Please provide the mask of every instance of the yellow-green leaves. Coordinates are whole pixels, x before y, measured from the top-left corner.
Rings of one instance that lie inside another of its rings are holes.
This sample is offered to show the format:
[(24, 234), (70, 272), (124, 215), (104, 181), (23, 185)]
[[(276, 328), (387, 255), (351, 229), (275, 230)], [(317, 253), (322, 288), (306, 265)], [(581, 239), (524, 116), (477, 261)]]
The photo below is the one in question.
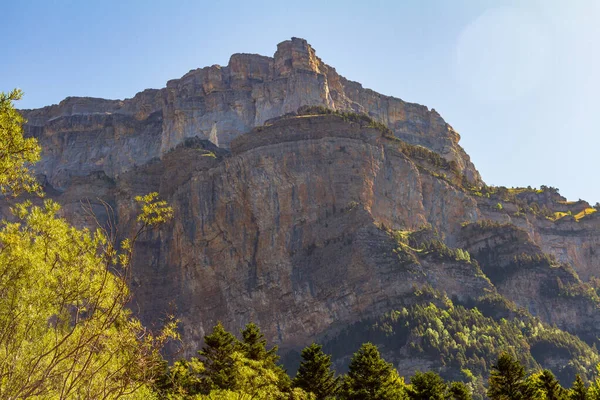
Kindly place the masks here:
[[(60, 205), (47, 199), (41, 207), (25, 201), (12, 207), (15, 222), (0, 224), (0, 399), (79, 399), (150, 398), (151, 392), (149, 387), (161, 372), (163, 362), (159, 352), (167, 340), (177, 338), (176, 323), (172, 318), (159, 333), (153, 333), (144, 328), (126, 307), (130, 299), (127, 276), (135, 238), (123, 241), (119, 250), (113, 239), (100, 230), (76, 229), (57, 215)], [(21, 97), (21, 92), (16, 90), (8, 94), (0, 93), (0, 194), (17, 196), (20, 192), (41, 190), (27, 167), (39, 159), (40, 149), (35, 138), (24, 139), (22, 129), (23, 119), (11, 104)], [(142, 206), (140, 232), (168, 220), (172, 215), (171, 209), (153, 193), (138, 199)]]
[(32, 192), (41, 190), (33, 175), (28, 168), (29, 165), (38, 161), (40, 157), (40, 148), (37, 142), (34, 138), (24, 138), (22, 126), (24, 122), (23, 118), (15, 109), (12, 102), (21, 99), (22, 93), (20, 90), (16, 89), (7, 94), (0, 92), (0, 193), (4, 195), (10, 195), (15, 196), (24, 191)]
[(137, 220), (145, 225), (154, 226), (166, 222), (172, 218), (173, 214), (173, 209), (167, 205), (166, 201), (158, 200), (158, 193), (153, 192), (143, 196), (136, 196), (135, 199), (141, 207), (141, 213), (138, 215)]
[(42, 208), (26, 204), (15, 206), (18, 222), (6, 223), (0, 231), (0, 398), (105, 398), (115, 398), (137, 390), (139, 386), (152, 381), (161, 359), (158, 352), (166, 340), (177, 337), (174, 322), (168, 324), (157, 336), (147, 331), (126, 307), (129, 297), (129, 291), (125, 279), (113, 263), (114, 248), (102, 233), (76, 229), (55, 215), (59, 208), (56, 203), (47, 200)]

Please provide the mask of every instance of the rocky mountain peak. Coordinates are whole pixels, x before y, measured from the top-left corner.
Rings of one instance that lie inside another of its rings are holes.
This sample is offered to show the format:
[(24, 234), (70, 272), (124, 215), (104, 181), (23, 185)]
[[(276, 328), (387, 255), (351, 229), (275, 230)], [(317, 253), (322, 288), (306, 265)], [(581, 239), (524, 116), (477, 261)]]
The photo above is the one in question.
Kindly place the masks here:
[[(113, 178), (133, 167), (143, 165), (153, 158), (160, 157), (187, 138), (194, 137), (209, 140), (218, 146), (227, 149), (232, 140), (271, 119), (292, 112), (303, 106), (321, 105), (336, 110), (362, 113), (387, 126), (400, 138), (410, 143), (424, 146), (456, 163), (469, 179), (476, 184), (482, 180), (458, 141), (460, 136), (434, 111), (429, 111), (427, 107), (379, 94), (341, 76), (317, 57), (314, 49), (304, 39), (293, 38), (279, 44), (273, 58), (251, 54), (234, 54), (226, 67), (216, 65), (193, 70), (178, 79), (170, 80), (164, 89), (148, 89), (126, 100), (109, 100), (86, 97), (70, 97), (55, 105), (35, 110), (22, 110), (28, 122), (27, 129), (44, 144), (50, 137), (69, 136), (68, 146), (53, 142), (53, 154), (46, 153), (38, 168), (55, 187), (64, 187), (70, 176), (84, 174), (94, 170), (101, 170)], [(89, 138), (85, 132), (93, 132), (94, 141), (98, 144), (93, 155), (87, 153)], [(143, 151), (131, 151), (133, 143), (142, 144)], [(59, 170), (55, 170), (58, 160), (66, 161)]]
[(322, 72), (322, 62), (316, 55), (314, 50), (305, 39), (297, 38), (293, 37), (291, 40), (283, 41), (277, 45), (277, 50), (274, 56), (274, 65), (277, 76), (285, 76), (297, 71), (303, 71), (314, 72), (318, 74)]

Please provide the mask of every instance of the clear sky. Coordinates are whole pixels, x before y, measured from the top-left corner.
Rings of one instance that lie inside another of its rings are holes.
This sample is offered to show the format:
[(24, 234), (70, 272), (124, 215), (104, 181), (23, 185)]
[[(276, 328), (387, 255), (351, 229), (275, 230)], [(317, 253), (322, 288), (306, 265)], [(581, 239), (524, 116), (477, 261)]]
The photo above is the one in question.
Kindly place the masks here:
[(19, 87), (26, 93), (18, 108), (34, 108), (57, 103), (68, 95), (125, 99), (146, 88), (159, 88), (190, 70), (213, 64), (227, 65), (230, 54), (240, 52), (273, 55), (278, 43), (293, 36), (306, 38), (319, 56), (344, 76), (378, 92), (433, 107), (463, 136), (461, 142), (488, 184), (511, 186), (555, 186), (569, 199), (583, 198), (593, 203), (600, 200), (600, 190), (596, 176), (600, 145), (598, 118), (600, 114), (600, 0), (537, 0), (515, 1), (504, 0), (320, 1), (172, 1), (21, 0), (3, 2), (0, 12), (3, 29), (0, 69), (0, 92)]

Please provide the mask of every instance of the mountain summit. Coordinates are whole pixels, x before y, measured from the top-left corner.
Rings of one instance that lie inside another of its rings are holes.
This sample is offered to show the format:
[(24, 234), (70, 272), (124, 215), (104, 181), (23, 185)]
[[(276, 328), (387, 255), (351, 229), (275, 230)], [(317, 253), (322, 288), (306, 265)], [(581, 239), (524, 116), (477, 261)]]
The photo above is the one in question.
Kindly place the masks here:
[(553, 187), (510, 189), (486, 186), (459, 143), (459, 135), (432, 109), (376, 93), (338, 75), (335, 69), (322, 62), (304, 39), (293, 38), (278, 45), (274, 57), (235, 53), (226, 67), (214, 66), (194, 70), (158, 89), (146, 90), (125, 101), (69, 97), (57, 105), (22, 112), (28, 121), (25, 132), (38, 138), (45, 152), (37, 168), (48, 194), (64, 204), (63, 214), (78, 225), (93, 225), (94, 220), (81, 209), (81, 200), (88, 201), (101, 224), (111, 216), (120, 232), (128, 232), (135, 220), (134, 196), (157, 190), (174, 208), (174, 221), (138, 240), (133, 271), (134, 310), (147, 325), (160, 321), (169, 312), (179, 317), (185, 350), (190, 355), (200, 348), (203, 337), (218, 320), (235, 332), (252, 320), (261, 326), (267, 338), (289, 354), (315, 340), (323, 341), (341, 366), (358, 343), (368, 340), (381, 344), (386, 355), (404, 375), (432, 367), (455, 379), (466, 368), (483, 377), (489, 370), (483, 359), (494, 359), (496, 350), (512, 346), (532, 365), (548, 366), (569, 383), (599, 357), (593, 346), (600, 330), (599, 299), (592, 284), (599, 268), (600, 217), (586, 201), (566, 202)]

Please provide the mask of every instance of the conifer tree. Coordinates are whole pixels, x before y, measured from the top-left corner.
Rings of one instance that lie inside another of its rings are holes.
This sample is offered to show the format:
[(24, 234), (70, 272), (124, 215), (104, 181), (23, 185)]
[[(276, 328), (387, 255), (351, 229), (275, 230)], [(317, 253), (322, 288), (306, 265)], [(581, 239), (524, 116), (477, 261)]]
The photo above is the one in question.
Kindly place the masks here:
[(570, 400), (587, 400), (587, 395), (588, 389), (581, 377), (578, 373), (569, 392), (568, 396)]
[(266, 347), (267, 341), (257, 325), (251, 322), (247, 324), (245, 328), (242, 331), (242, 342), (240, 343), (240, 347), (245, 357), (251, 360), (270, 362), (274, 364), (278, 361), (279, 358), (277, 354), (278, 347), (276, 346), (267, 351)]
[(492, 370), (489, 379), (489, 385), (487, 393), (488, 397), (493, 400), (520, 400), (525, 398), (526, 385), (525, 380), (526, 373), (524, 367), (514, 358), (508, 353), (504, 352), (500, 354), (497, 362), (492, 366)]
[(277, 345), (267, 351), (267, 341), (257, 325), (251, 322), (242, 330), (242, 342), (238, 343), (243, 355), (250, 360), (262, 362), (265, 368), (271, 369), (278, 378), (277, 383), (279, 389), (285, 392), (289, 391), (291, 384), (291, 380), (286, 371), (276, 362), (280, 359), (277, 353)]
[(293, 386), (315, 394), (317, 400), (333, 398), (338, 388), (338, 378), (335, 377), (335, 373), (331, 368), (331, 356), (324, 353), (321, 345), (314, 343), (302, 350), (301, 355), (303, 360), (300, 365), (296, 376), (292, 382)]
[(205, 369), (203, 374), (205, 378), (207, 389), (234, 389), (235, 385), (235, 376), (233, 355), (239, 345), (238, 341), (233, 334), (225, 330), (220, 321), (213, 329), (212, 333), (204, 337), (205, 346), (198, 352), (202, 359)]
[(544, 369), (538, 378), (538, 386), (543, 392), (547, 400), (560, 400), (566, 398), (566, 391), (560, 384), (555, 377), (553, 373), (550, 370)]
[(365, 343), (361, 347), (352, 357), (349, 367), (349, 372), (344, 378), (340, 392), (340, 398), (346, 400), (387, 400), (406, 399), (405, 384), (391, 364), (382, 359), (376, 346), (370, 343)]
[(472, 396), (470, 390), (464, 382), (457, 381), (459, 382), (452, 382), (449, 388), (450, 399), (455, 400), (471, 400)]
[(599, 363), (596, 367), (596, 378), (590, 382), (588, 389), (587, 394), (588, 399), (593, 400), (600, 400), (600, 365)]
[(436, 373), (432, 371), (430, 371), (423, 373), (417, 371), (411, 379), (410, 385), (407, 389), (407, 393), (410, 400), (444, 400), (447, 395), (448, 387), (444, 380)]

